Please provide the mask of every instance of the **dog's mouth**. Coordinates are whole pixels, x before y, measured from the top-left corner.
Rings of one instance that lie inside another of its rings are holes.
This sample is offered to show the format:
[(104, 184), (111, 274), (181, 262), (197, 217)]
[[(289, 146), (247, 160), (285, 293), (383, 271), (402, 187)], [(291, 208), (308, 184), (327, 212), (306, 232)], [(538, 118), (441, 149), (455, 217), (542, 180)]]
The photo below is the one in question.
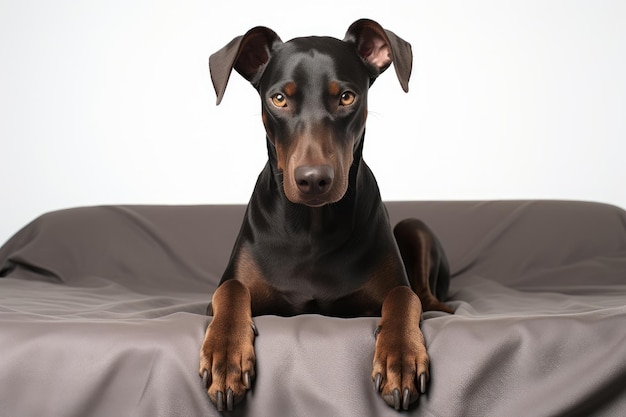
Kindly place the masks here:
[(301, 205), (313, 208), (317, 208), (322, 207), (326, 205), (334, 203), (340, 199), (334, 198), (330, 195), (332, 193), (326, 193), (326, 195), (308, 196), (297, 192), (295, 193), (290, 193), (286, 190), (285, 195), (289, 201), (295, 204)]
[(313, 208), (317, 208), (340, 201), (344, 196), (346, 187), (341, 184), (336, 184), (330, 189), (323, 193), (313, 195), (301, 192), (298, 188), (284, 183), (284, 189), (285, 195), (290, 202), (301, 205)]
[(318, 208), (330, 203), (331, 202), (322, 199), (316, 198), (312, 199), (310, 199), (303, 202), (302, 204), (306, 205), (306, 206), (314, 208)]

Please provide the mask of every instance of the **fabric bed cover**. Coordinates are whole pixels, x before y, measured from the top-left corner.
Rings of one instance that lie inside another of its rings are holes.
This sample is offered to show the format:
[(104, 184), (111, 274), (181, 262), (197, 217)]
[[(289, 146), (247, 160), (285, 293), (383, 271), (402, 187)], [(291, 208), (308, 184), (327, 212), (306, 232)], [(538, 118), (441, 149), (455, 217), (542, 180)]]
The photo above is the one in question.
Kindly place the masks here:
[[(449, 303), (457, 309), (455, 315), (427, 312), (422, 327), (431, 357), (429, 390), (409, 412), (399, 413), (387, 407), (374, 391), (370, 376), (377, 317), (342, 319), (312, 315), (285, 318), (269, 316), (255, 318), (260, 333), (255, 343), (257, 355), (257, 378), (244, 403), (228, 416), (289, 416), (626, 416), (626, 212), (616, 207), (599, 203), (552, 201), (497, 201), (493, 202), (395, 202), (387, 204), (393, 221), (410, 216), (424, 219), (439, 236), (449, 257), (453, 274)], [(45, 214), (23, 228), (0, 249), (0, 417), (97, 417), (221, 416), (209, 401), (198, 377), (198, 353), (209, 318), (203, 313), (229, 257), (245, 207), (240, 205), (222, 206), (105, 206), (68, 209)]]

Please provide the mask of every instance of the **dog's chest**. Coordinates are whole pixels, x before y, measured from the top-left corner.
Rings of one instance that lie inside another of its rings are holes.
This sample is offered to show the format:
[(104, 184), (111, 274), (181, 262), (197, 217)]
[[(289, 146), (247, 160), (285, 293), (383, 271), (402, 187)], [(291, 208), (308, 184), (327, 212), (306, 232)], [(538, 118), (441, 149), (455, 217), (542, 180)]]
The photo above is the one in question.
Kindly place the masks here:
[(276, 251), (271, 260), (267, 260), (263, 268), (266, 281), (286, 303), (291, 310), (291, 314), (314, 313), (337, 315), (339, 311), (355, 303), (355, 299), (361, 298), (362, 289), (370, 278), (372, 260), (367, 258), (359, 251), (351, 251), (346, 248), (333, 251), (324, 251), (308, 246), (298, 248), (292, 245)]

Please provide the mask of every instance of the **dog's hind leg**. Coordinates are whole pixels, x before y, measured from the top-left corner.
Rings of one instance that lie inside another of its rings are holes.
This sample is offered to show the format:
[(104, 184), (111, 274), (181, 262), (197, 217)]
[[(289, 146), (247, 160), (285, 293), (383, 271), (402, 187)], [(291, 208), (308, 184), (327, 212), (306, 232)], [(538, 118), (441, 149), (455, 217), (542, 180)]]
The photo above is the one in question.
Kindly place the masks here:
[(448, 262), (444, 251), (440, 243), (432, 231), (422, 221), (415, 219), (407, 219), (398, 223), (393, 230), (412, 289), (420, 298), (424, 311), (436, 310), (454, 314), (454, 310), (449, 307), (442, 302), (447, 296), (450, 277)]

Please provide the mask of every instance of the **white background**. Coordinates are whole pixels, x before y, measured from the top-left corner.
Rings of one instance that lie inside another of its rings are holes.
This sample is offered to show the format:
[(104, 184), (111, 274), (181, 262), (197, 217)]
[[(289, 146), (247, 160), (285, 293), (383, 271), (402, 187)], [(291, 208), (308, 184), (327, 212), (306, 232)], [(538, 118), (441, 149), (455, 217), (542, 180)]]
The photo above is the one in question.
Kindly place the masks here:
[(414, 68), (409, 94), (403, 93), (392, 69), (381, 76), (371, 90), (365, 157), (377, 176), (384, 199), (577, 199), (599, 201), (626, 207), (626, 1), (576, 0), (339, 1), (290, 2), (181, 0), (172, 1), (106, 0), (0, 0), (0, 243), (43, 212), (71, 206), (126, 203), (161, 204), (246, 203), (266, 156), (257, 92), (234, 73), (221, 106), (217, 107), (207, 68), (208, 56), (254, 25), (270, 26), (284, 39), (315, 34), (342, 38), (349, 24), (360, 17), (371, 17), (413, 44)]

